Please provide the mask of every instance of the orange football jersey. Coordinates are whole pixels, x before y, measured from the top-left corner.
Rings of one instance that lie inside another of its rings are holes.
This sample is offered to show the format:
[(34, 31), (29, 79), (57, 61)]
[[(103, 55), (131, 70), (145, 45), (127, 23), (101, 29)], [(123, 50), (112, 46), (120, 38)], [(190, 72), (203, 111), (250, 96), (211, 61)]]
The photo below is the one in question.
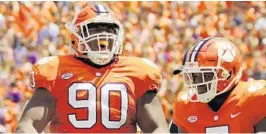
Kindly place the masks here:
[(155, 90), (159, 88), (161, 79), (160, 71), (152, 62), (146, 59), (134, 57), (119, 57), (114, 63), (102, 68), (98, 69), (88, 65), (70, 55), (68, 56), (56, 56), (44, 58), (39, 61), (33, 66), (33, 70), (31, 83), (32, 87), (37, 88), (42, 87), (48, 89), (57, 101), (56, 108), (56, 114), (50, 124), (50, 128), (51, 132), (130, 132), (136, 132), (136, 106), (137, 100), (141, 98), (148, 90)]
[(217, 112), (212, 111), (207, 104), (199, 102), (190, 102), (188, 97), (185, 92), (181, 92), (177, 97), (174, 107), (173, 119), (173, 123), (179, 127), (185, 132), (194, 133), (192, 132), (203, 133), (215, 133), (219, 132), (228, 133), (249, 133), (254, 132), (254, 126), (261, 120), (266, 116), (266, 109), (265, 105), (266, 99), (266, 81), (260, 80), (261, 81), (243, 82), (239, 82), (238, 84), (225, 101)]

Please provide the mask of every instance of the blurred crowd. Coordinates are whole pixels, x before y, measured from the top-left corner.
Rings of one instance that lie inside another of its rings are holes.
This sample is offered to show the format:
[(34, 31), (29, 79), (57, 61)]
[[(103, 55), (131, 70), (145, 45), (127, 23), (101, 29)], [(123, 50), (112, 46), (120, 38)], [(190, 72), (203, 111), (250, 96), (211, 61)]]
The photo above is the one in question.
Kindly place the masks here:
[[(159, 66), (162, 71), (163, 79), (161, 88), (158, 94), (161, 99), (162, 104), (165, 115), (168, 121), (171, 119), (172, 104), (175, 96), (183, 87), (182, 76), (172, 76), (173, 69), (181, 65), (183, 55), (185, 51), (200, 39), (210, 36), (224, 37), (231, 40), (241, 51), (244, 60), (243, 65), (244, 71), (242, 80), (246, 81), (254, 79), (266, 79), (266, 2), (206, 2), (164, 2), (99, 2), (106, 5), (115, 12), (118, 18), (123, 24), (125, 31), (125, 38), (123, 55), (143, 57), (147, 58), (155, 62)], [(28, 76), (31, 70), (32, 65), (39, 59), (46, 56), (57, 55), (62, 55), (70, 53), (68, 47), (70, 42), (69, 33), (65, 27), (65, 23), (71, 22), (76, 12), (86, 6), (87, 2), (66, 2), (62, 1), (58, 2), (47, 1), (39, 2), (23, 2), (0, 2), (0, 109), (0, 132), (13, 132), (17, 122), (25, 103), (31, 96), (34, 90), (28, 87)]]

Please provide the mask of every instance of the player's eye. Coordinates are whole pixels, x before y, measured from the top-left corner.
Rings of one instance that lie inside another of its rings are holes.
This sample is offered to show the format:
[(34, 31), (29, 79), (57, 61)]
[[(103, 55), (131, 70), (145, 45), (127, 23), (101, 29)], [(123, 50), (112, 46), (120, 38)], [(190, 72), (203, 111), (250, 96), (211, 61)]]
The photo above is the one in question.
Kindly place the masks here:
[(202, 81), (202, 74), (200, 73), (192, 73), (191, 75), (194, 83), (201, 83)]
[(97, 33), (95, 32), (100, 31), (96, 28), (90, 28), (89, 31), (91, 34), (93, 33)]
[(109, 33), (115, 33), (115, 30), (112, 28), (110, 28), (106, 31)]
[(214, 73), (204, 73), (204, 77), (205, 81), (209, 81), (213, 79)]

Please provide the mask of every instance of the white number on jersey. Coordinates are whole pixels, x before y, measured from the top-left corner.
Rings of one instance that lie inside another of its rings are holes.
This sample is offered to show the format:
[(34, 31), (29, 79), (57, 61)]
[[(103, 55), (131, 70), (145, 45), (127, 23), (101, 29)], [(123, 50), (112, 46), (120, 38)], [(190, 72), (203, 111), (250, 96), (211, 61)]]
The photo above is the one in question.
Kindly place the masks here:
[(206, 127), (206, 133), (217, 133), (222, 134), (220, 133), (226, 134), (224, 133), (229, 133), (229, 127), (227, 126), (217, 126), (215, 127)]
[[(100, 88), (101, 92), (100, 100), (101, 104), (101, 121), (103, 125), (107, 128), (113, 129), (117, 129), (119, 128), (126, 123), (128, 107), (128, 98), (127, 89), (125, 85), (124, 84), (114, 83), (108, 83), (106, 84)], [(69, 120), (72, 125), (77, 128), (90, 128), (94, 126), (96, 124), (97, 120), (97, 106), (96, 108), (97, 102), (97, 88), (91, 83), (73, 83), (69, 88), (69, 95), (68, 97), (69, 103), (74, 109), (83, 108), (87, 108), (89, 112), (88, 111), (88, 115), (87, 120), (77, 120), (76, 114), (69, 114), (68, 117)], [(121, 96), (121, 112), (121, 116), (119, 121), (111, 121), (109, 117), (110, 115), (110, 105), (109, 107), (110, 94), (108, 94), (112, 91), (116, 91), (120, 92)], [(81, 91), (79, 90), (84, 90), (88, 91), (88, 99), (84, 100), (77, 100), (76, 96), (78, 91)]]

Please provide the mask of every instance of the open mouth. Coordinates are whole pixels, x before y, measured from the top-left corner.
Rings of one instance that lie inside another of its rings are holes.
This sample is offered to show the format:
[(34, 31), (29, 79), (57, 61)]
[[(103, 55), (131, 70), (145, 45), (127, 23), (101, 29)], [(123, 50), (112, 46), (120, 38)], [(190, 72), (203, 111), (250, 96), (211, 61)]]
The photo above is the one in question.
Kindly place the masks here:
[(108, 50), (108, 46), (109, 44), (108, 40), (101, 40), (99, 41), (99, 45), (100, 49), (99, 47), (100, 51), (107, 51)]
[(100, 47), (100, 49), (101, 51), (106, 50), (106, 46), (101, 44)]

